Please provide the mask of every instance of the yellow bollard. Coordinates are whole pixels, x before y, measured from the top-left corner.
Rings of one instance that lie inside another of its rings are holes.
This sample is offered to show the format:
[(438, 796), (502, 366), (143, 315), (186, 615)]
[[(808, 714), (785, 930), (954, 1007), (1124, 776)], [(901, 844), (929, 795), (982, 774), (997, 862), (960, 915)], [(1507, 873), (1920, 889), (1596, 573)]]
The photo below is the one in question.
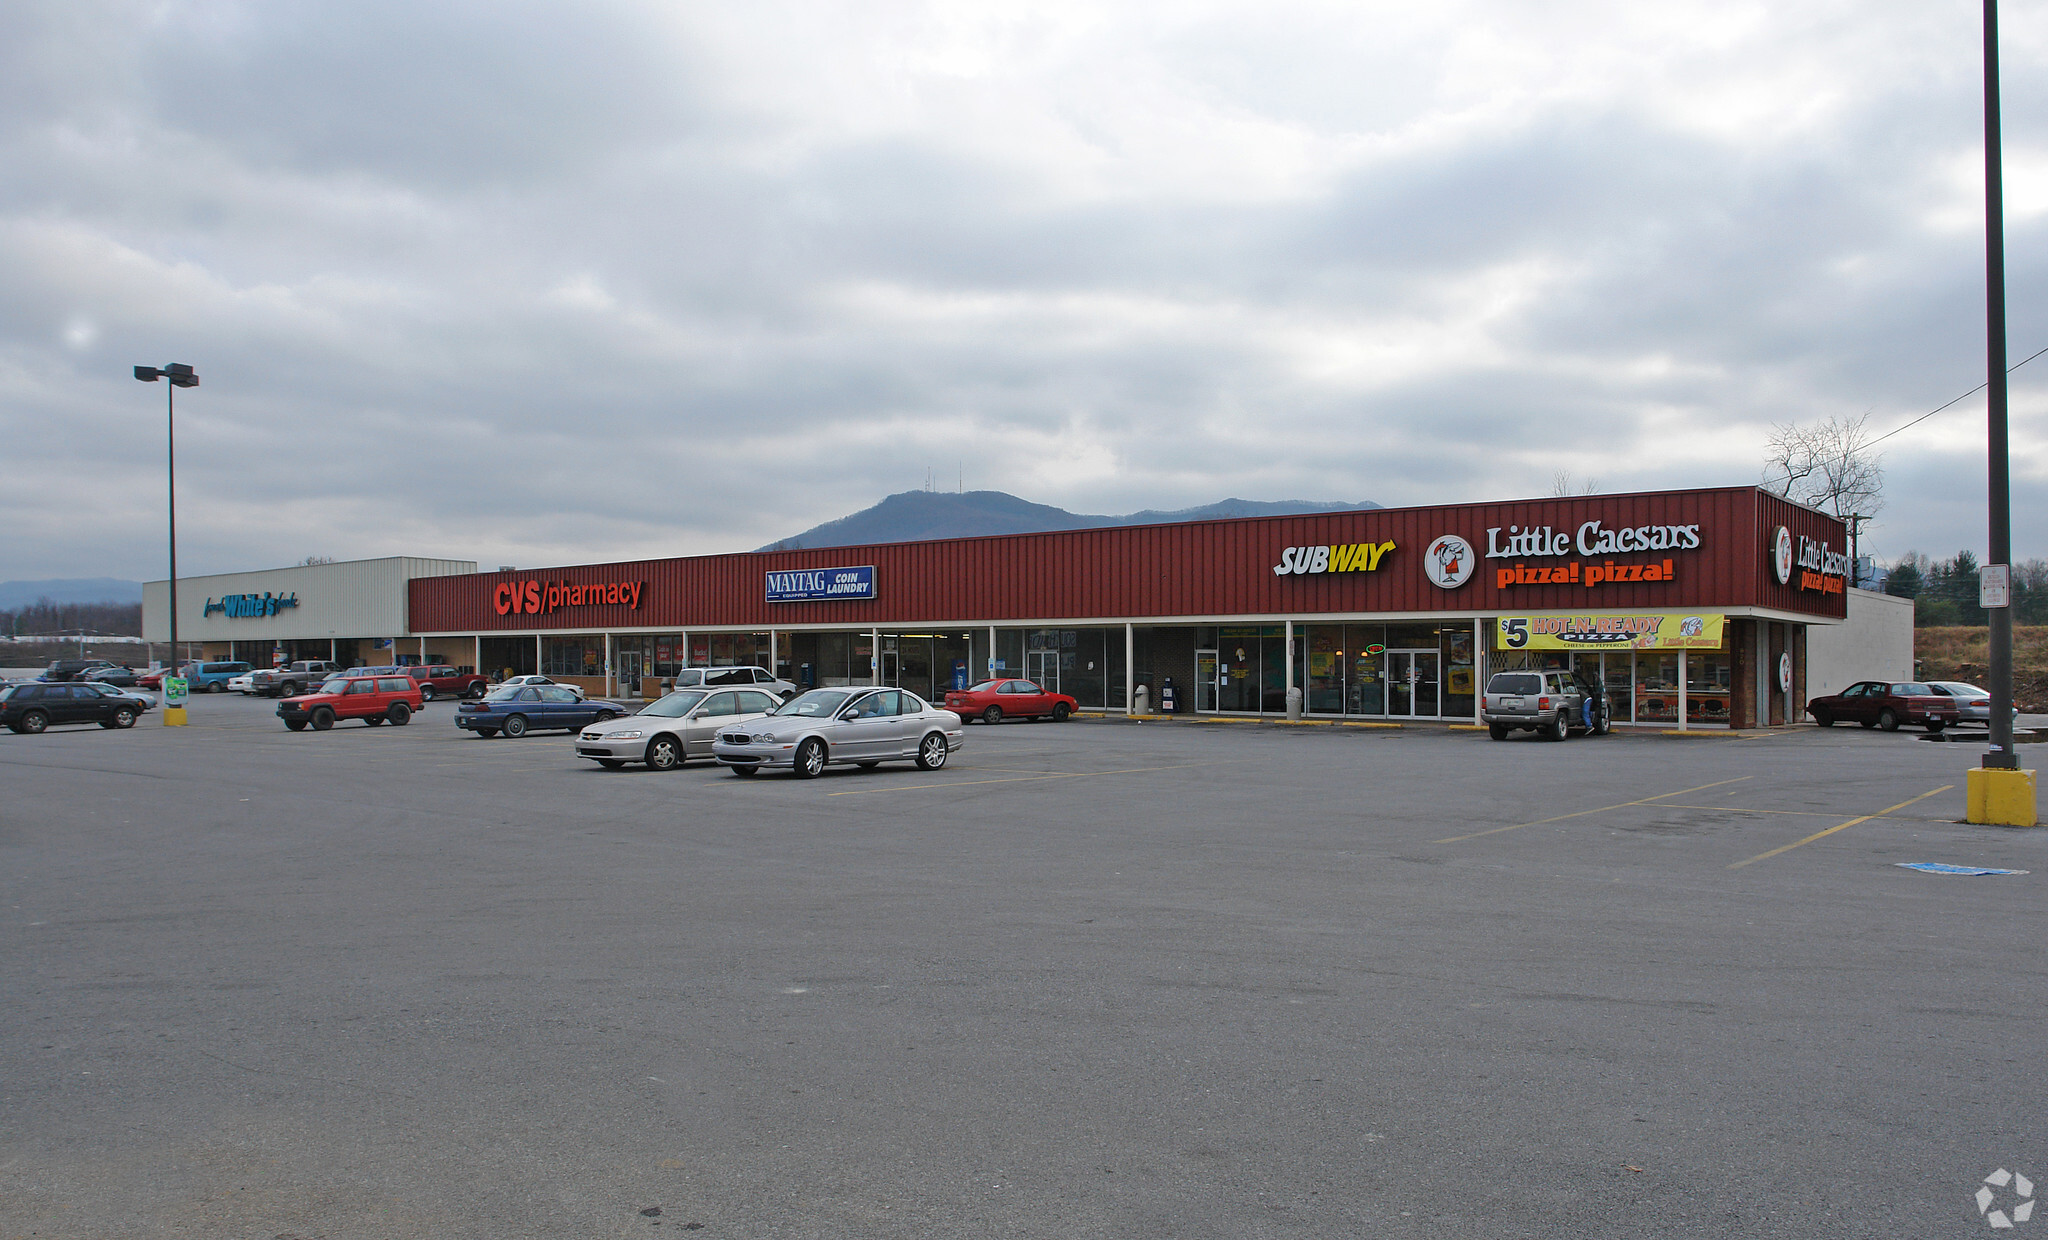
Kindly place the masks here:
[(2038, 825), (2035, 770), (1988, 769), (1979, 767), (1967, 771), (1966, 790), (1967, 806), (1966, 821), (1975, 824), (2032, 827)]

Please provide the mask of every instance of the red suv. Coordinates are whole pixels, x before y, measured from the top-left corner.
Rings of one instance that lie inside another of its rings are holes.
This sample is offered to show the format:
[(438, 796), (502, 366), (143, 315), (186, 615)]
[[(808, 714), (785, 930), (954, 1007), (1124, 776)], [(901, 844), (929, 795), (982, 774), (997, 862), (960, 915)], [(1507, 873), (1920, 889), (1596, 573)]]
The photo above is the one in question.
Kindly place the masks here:
[(317, 692), (280, 701), (277, 712), (289, 730), (300, 731), (310, 724), (315, 730), (329, 730), (338, 719), (360, 718), (370, 727), (388, 723), (403, 727), (423, 704), (420, 686), (407, 675), (355, 676), (342, 675), (329, 678)]
[(488, 677), (455, 667), (446, 665), (416, 665), (404, 667), (404, 672), (419, 684), (423, 700), (430, 701), (437, 697), (448, 696), (467, 698), (482, 698), (489, 687)]

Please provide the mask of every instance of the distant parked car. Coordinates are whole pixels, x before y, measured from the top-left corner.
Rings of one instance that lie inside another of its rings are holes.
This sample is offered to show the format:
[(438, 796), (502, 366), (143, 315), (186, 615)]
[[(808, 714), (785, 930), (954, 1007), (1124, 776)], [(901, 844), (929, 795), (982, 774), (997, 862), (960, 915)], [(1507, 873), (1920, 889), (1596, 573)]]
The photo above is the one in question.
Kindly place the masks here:
[(107, 729), (131, 728), (145, 707), (113, 690), (82, 683), (32, 683), (11, 685), (0, 690), (0, 724), (19, 734), (40, 734), (51, 726), (78, 723), (96, 723)]
[[(1980, 687), (1962, 682), (1938, 682), (1927, 682), (1929, 688), (1956, 699), (1958, 710), (1957, 726), (1966, 725), (1988, 727), (1990, 720), (1990, 692)], [(2012, 706), (2012, 714), (2016, 720), (2019, 713), (2018, 706)]]
[(671, 770), (694, 758), (711, 758), (713, 737), (721, 727), (743, 723), (764, 716), (781, 704), (778, 699), (761, 689), (681, 690), (667, 694), (634, 715), (585, 727), (577, 739), (577, 754), (612, 770), (631, 762), (644, 762), (654, 770)]
[(674, 689), (752, 687), (772, 693), (780, 700), (787, 700), (795, 696), (798, 691), (796, 684), (778, 678), (765, 668), (754, 666), (733, 666), (729, 667), (686, 667), (677, 670), (673, 678)]
[(1930, 733), (1936, 733), (1959, 720), (1957, 700), (1948, 694), (1938, 692), (1925, 683), (1865, 681), (1854, 684), (1839, 694), (1818, 698), (1808, 702), (1807, 711), (1819, 726), (1830, 727), (1838, 720), (1858, 722), (1864, 728), (1876, 727), (1894, 732), (1902, 723), (1923, 726)]
[(548, 685), (557, 683), (545, 675), (533, 674), (513, 675), (491, 687), (495, 688), (520, 687), (530, 685)]
[(231, 678), (227, 682), (228, 691), (247, 696), (258, 691), (253, 679), (259, 674), (252, 670)]
[(93, 681), (86, 681), (81, 683), (108, 697), (119, 698), (135, 704), (143, 712), (156, 708), (157, 703), (156, 696), (138, 688), (126, 688)]
[(438, 696), (482, 698), (489, 688), (488, 677), (446, 665), (418, 665), (405, 667), (405, 673), (419, 683), (423, 699), (429, 701)]
[(297, 660), (279, 668), (259, 669), (251, 673), (251, 685), (256, 694), (264, 696), (292, 697), (318, 686), (340, 670), (335, 663), (324, 660)]
[(1044, 689), (1033, 681), (1020, 679), (986, 680), (965, 690), (949, 691), (945, 696), (945, 708), (965, 721), (977, 718), (987, 724), (997, 724), (1007, 717), (1019, 717), (1033, 720), (1047, 716), (1055, 722), (1066, 722), (1078, 705), (1076, 698)]
[(80, 680), (125, 688), (136, 686), (140, 676), (132, 669), (125, 666), (109, 666), (91, 668), (80, 676)]
[(570, 686), (528, 684), (496, 688), (479, 701), (465, 701), (459, 705), (455, 724), (486, 739), (501, 734), (514, 739), (534, 730), (580, 730), (592, 724), (617, 718), (629, 713), (627, 707), (615, 702), (585, 698)]
[(939, 769), (964, 742), (964, 724), (956, 713), (930, 705), (910, 691), (890, 688), (831, 688), (809, 690), (781, 706), (773, 715), (719, 730), (712, 745), (716, 759), (739, 775), (752, 775), (763, 769), (789, 770), (799, 778), (815, 778), (830, 764), (851, 764), (870, 769), (882, 762), (909, 760), (925, 771)]
[(42, 682), (51, 683), (69, 682), (81, 679), (84, 673), (94, 669), (115, 666), (106, 659), (55, 659), (39, 677)]
[(229, 691), (229, 681), (251, 670), (250, 664), (242, 661), (216, 661), (191, 664), (181, 670), (187, 680), (190, 693), (224, 693)]

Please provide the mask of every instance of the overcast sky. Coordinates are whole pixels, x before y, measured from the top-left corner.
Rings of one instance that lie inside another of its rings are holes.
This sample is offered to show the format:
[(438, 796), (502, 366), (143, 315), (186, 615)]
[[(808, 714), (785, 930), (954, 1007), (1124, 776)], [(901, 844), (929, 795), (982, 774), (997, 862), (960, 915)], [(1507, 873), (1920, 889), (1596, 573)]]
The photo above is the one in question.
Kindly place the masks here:
[[(1242, 498), (1451, 502), (1547, 495), (1559, 469), (1606, 492), (1756, 482), (1770, 425), (1865, 413), (1887, 431), (1983, 381), (1980, 38), (1974, 2), (1582, 3), (741, 4), (13, 1), (0, 10), (0, 578), (163, 575), (164, 386), (135, 383), (133, 364), (193, 363), (204, 382), (178, 402), (181, 572), (408, 553), (524, 565), (747, 549), (922, 485), (998, 490), (1081, 511), (1117, 513)], [(2004, 33), (2011, 357), (2048, 346), (2048, 4), (2013, 3)], [(1864, 547), (1883, 556), (1985, 545), (1982, 396), (1884, 443), (1888, 500)], [(2013, 399), (2016, 555), (2048, 556), (2048, 357), (2017, 374)]]

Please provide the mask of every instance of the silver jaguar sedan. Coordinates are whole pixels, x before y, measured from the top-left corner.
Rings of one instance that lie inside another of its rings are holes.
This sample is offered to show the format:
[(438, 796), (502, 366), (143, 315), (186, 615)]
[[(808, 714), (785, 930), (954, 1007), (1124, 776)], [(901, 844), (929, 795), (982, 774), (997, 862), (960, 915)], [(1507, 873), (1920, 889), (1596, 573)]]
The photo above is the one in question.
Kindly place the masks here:
[(744, 725), (720, 729), (712, 743), (713, 757), (739, 775), (752, 775), (763, 769), (789, 770), (801, 778), (814, 778), (830, 764), (850, 764), (869, 769), (885, 761), (911, 760), (923, 770), (938, 770), (965, 741), (960, 716), (927, 703), (914, 693), (891, 687), (858, 687), (814, 689), (793, 698), (770, 715)]
[(671, 692), (635, 714), (589, 725), (578, 736), (576, 750), (578, 756), (594, 760), (608, 769), (616, 769), (630, 762), (645, 762), (651, 769), (667, 771), (682, 765), (691, 758), (710, 758), (713, 735), (721, 728), (758, 719), (779, 705), (779, 700), (765, 691), (749, 689), (711, 691), (694, 689)]

